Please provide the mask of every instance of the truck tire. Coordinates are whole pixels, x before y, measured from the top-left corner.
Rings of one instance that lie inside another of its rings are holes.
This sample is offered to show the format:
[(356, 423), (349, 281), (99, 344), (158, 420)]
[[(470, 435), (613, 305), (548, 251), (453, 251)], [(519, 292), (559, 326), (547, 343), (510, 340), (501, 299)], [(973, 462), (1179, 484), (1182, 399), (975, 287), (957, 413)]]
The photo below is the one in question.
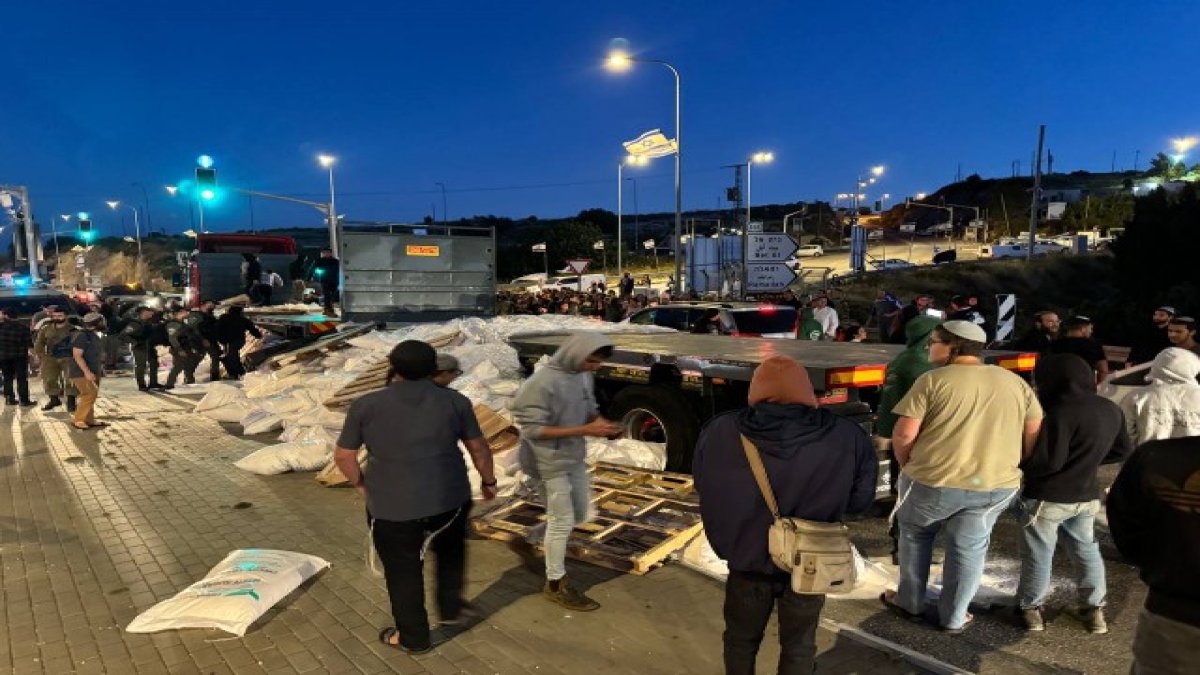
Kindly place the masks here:
[(667, 471), (690, 473), (692, 456), (700, 427), (699, 421), (680, 392), (667, 386), (641, 386), (628, 386), (615, 394), (609, 415), (624, 427), (626, 438), (667, 444)]

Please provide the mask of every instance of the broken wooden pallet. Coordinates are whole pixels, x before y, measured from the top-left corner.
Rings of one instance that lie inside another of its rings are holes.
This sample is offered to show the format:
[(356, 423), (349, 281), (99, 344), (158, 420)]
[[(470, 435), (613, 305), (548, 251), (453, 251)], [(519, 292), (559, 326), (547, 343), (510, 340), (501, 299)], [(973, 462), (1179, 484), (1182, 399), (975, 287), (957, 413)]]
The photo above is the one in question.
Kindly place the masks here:
[(278, 368), (296, 362), (302, 356), (306, 357), (311, 354), (327, 352), (331, 347), (343, 345), (351, 339), (367, 334), (376, 327), (372, 324), (365, 324), (356, 326), (347, 327), (337, 332), (325, 336), (296, 349), (272, 356), (264, 362), (272, 368)]
[[(355, 378), (333, 393), (324, 403), (327, 408), (337, 409), (349, 406), (356, 399), (366, 394), (379, 389), (386, 385), (390, 368), (385, 354), (380, 354), (378, 360), (366, 368)], [(443, 348), (452, 344), (460, 338), (460, 331), (453, 331), (425, 341), (436, 349)]]
[[(568, 556), (619, 571), (640, 575), (645, 574), (661, 564), (671, 553), (683, 547), (702, 531), (698, 498), (691, 476), (599, 463), (591, 468), (594, 519), (574, 529), (568, 542)], [(473, 529), (481, 535), (500, 540), (528, 539), (545, 525), (545, 506), (537, 496), (519, 498), (473, 521)]]

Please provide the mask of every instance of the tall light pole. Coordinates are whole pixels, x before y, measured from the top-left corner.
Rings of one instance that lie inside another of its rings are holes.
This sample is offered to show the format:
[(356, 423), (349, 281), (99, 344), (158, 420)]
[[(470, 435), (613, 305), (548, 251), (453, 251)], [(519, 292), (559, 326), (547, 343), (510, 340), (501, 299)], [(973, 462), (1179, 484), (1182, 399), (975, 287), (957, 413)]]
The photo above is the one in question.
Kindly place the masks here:
[(444, 183), (440, 182), (436, 182), (435, 185), (440, 186), (443, 204), (443, 225), (448, 225), (448, 213), (447, 204), (446, 187)]
[(137, 248), (137, 257), (135, 263), (135, 276), (138, 283), (142, 283), (142, 262), (143, 258), (142, 251), (142, 244), (140, 234), (140, 222), (137, 208), (128, 204), (123, 204), (119, 201), (113, 200), (105, 202), (110, 208), (115, 211), (122, 205), (133, 211), (135, 222), (135, 232)]
[(617, 216), (618, 220), (617, 235), (617, 241), (618, 247), (617, 254), (618, 278), (622, 277), (623, 273), (623, 187), (624, 181), (623, 170), (626, 163), (632, 166), (645, 166), (649, 161), (647, 157), (641, 156), (628, 155), (622, 161), (618, 162), (617, 175), (618, 192), (617, 197)]
[(742, 282), (740, 290), (741, 299), (745, 299), (747, 291), (748, 277), (748, 264), (749, 260), (748, 247), (751, 212), (751, 166), (756, 163), (771, 163), (774, 157), (772, 152), (756, 152), (748, 158), (746, 164), (746, 226), (743, 230), (741, 243), (742, 253)]
[(609, 69), (618, 72), (627, 70), (636, 62), (660, 64), (670, 70), (674, 77), (675, 87), (675, 215), (674, 242), (675, 268), (675, 293), (681, 292), (682, 263), (680, 244), (682, 233), (682, 193), (681, 170), (681, 116), (680, 75), (676, 67), (664, 60), (636, 58), (619, 51), (613, 51), (606, 62)]
[[(61, 255), (57, 234), (56, 223), (52, 220), (52, 233), (56, 256), (56, 270), (60, 288), (65, 288), (65, 284), (63, 278)], [(65, 225), (68, 224), (72, 216), (69, 214), (60, 214), (60, 218), (63, 220)]]
[(334, 167), (336, 160), (334, 156), (326, 154), (320, 154), (317, 158), (320, 165), (324, 168), (328, 169), (329, 189), (330, 196), (329, 201), (328, 215), (330, 247), (333, 251), (335, 256), (339, 255), (337, 236), (337, 214), (335, 196)]

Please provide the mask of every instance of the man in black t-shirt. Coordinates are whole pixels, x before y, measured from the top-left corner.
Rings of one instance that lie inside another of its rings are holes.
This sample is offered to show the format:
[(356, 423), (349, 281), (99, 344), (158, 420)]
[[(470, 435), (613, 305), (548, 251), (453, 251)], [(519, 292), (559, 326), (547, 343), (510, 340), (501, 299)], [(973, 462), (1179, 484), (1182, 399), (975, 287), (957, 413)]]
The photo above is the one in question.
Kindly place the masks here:
[(1058, 339), (1051, 344), (1050, 350), (1051, 354), (1062, 354), (1066, 353), (1078, 355), (1091, 366), (1096, 376), (1096, 383), (1099, 384), (1109, 373), (1108, 363), (1102, 346), (1092, 337), (1093, 325), (1089, 317), (1083, 316), (1075, 316), (1067, 319), (1062, 322)]
[(1176, 314), (1175, 308), (1170, 306), (1161, 306), (1154, 311), (1151, 318), (1152, 324), (1144, 327), (1131, 345), (1131, 350), (1126, 365), (1128, 367), (1152, 361), (1159, 352), (1172, 345), (1167, 336), (1168, 326)]

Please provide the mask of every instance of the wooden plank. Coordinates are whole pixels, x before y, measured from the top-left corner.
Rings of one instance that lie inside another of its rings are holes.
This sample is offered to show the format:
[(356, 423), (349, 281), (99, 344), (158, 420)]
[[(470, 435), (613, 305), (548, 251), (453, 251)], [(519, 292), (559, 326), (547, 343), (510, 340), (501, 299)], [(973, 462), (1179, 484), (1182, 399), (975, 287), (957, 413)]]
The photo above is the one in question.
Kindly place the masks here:
[(372, 323), (359, 326), (350, 327), (336, 333), (327, 335), (296, 349), (270, 357), (265, 362), (268, 366), (276, 367), (286, 359), (293, 359), (299, 355), (317, 351), (336, 343), (343, 343), (355, 337), (367, 334), (376, 328)]

